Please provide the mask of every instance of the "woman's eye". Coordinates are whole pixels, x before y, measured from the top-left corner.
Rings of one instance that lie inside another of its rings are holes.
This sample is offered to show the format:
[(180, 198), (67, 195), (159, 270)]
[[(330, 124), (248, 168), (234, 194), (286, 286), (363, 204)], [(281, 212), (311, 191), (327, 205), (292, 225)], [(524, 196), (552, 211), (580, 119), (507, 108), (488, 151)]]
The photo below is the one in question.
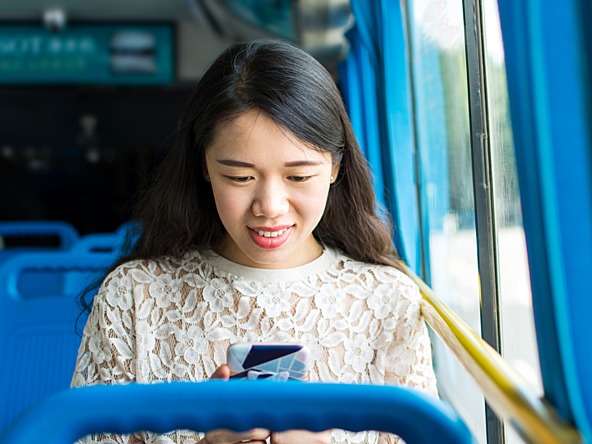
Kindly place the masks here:
[(295, 182), (305, 182), (309, 180), (312, 176), (289, 176), (288, 179)]
[(228, 176), (230, 180), (240, 183), (245, 183), (252, 179), (252, 177), (250, 176)]

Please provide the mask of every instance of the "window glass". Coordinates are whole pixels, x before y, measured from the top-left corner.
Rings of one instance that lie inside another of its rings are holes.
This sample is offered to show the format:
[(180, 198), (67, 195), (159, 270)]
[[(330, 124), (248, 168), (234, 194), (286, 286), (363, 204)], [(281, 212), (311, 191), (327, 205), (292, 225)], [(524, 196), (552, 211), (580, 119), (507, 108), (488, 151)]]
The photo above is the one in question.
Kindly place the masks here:
[[(526, 245), (522, 223), (522, 215), (510, 118), (502, 39), (496, 0), (482, 0), (484, 25), (487, 102), (489, 114), (489, 138), (492, 161), (495, 222), (497, 231), (501, 316), (502, 355), (510, 365), (528, 381), (539, 394), (543, 394), (535, 333)], [(506, 426), (507, 442), (522, 442), (510, 428)]]
[[(424, 257), (428, 258), (425, 278), (439, 297), (479, 334), (480, 328), (479, 286), (471, 156), (466, 63), (462, 0), (409, 0), (407, 4), (415, 119), (419, 164), (418, 172), (420, 185), (424, 247)], [(483, 395), (472, 379), (441, 342), (434, 340), (435, 365), (442, 397), (458, 411), (472, 431), (478, 442), (485, 442), (485, 412)]]

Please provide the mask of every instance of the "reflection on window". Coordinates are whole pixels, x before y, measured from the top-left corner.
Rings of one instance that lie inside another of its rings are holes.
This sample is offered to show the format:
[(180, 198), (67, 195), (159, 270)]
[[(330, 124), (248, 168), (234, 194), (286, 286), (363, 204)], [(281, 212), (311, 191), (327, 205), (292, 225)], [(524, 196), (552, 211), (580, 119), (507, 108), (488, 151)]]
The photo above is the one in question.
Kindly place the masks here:
[[(422, 218), (426, 248), (425, 254), (428, 258), (429, 282), (437, 295), (469, 324), (476, 332), (480, 332), (479, 286), (472, 173), (466, 63), (462, 0), (409, 0), (407, 4), (409, 15), (409, 28), (411, 40), (411, 65), (414, 90), (415, 121), (420, 169), (420, 183), (422, 198)], [(485, 442), (485, 412), (483, 395), (472, 379), (441, 342), (434, 340), (435, 365), (443, 398), (450, 402), (465, 420), (479, 442)]]
[[(502, 353), (507, 362), (542, 394), (542, 387), (534, 325), (526, 246), (524, 234), (514, 150), (510, 121), (503, 48), (496, 0), (483, 0), (483, 17), (487, 18), (484, 24), (486, 63), (487, 101), (489, 113), (489, 135), (492, 158), (495, 222), (497, 230), (501, 314), (502, 344)], [(522, 442), (510, 427), (506, 427), (507, 442), (512, 443)]]

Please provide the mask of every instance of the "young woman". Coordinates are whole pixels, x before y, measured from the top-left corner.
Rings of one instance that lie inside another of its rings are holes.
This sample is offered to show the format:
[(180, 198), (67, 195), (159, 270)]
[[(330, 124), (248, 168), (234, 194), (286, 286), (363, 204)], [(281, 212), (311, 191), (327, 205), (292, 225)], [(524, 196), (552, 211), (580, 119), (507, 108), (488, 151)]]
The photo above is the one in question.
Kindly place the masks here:
[[(281, 41), (254, 41), (230, 46), (213, 64), (198, 83), (182, 119), (178, 141), (168, 155), (138, 213), (144, 229), (131, 254), (121, 260), (104, 281), (95, 299), (84, 333), (72, 386), (183, 380), (197, 381), (229, 377), (224, 355), (228, 345), (239, 342), (299, 342), (310, 348), (310, 379), (314, 381), (358, 383), (401, 384), (436, 393), (429, 338), (419, 308), (419, 292), (400, 270), (389, 227), (378, 214), (369, 169), (353, 134), (341, 97), (329, 73), (307, 53)], [(216, 431), (203, 435), (181, 430), (156, 438), (145, 432), (128, 436), (96, 436), (90, 442), (137, 442), (218, 443), (255, 442), (290, 443), (323, 442), (392, 442), (397, 438), (372, 432), (355, 434), (337, 430), (318, 434), (298, 430), (275, 435), (260, 429), (244, 433)]]

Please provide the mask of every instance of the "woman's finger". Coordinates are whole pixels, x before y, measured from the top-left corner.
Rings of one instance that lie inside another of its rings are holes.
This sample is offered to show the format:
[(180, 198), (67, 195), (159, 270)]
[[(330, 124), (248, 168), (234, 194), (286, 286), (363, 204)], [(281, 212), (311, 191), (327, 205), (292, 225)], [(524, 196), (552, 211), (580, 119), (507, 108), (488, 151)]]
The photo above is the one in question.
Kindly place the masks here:
[(228, 380), (230, 376), (230, 371), (228, 365), (224, 364), (223, 365), (217, 368), (211, 376), (210, 379), (215, 379)]
[(290, 430), (284, 432), (271, 434), (271, 444), (299, 444), (303, 443), (316, 444), (328, 444), (331, 440), (331, 431), (329, 430), (321, 432), (313, 432), (302, 430)]
[(262, 428), (258, 428), (240, 432), (235, 432), (230, 430), (224, 429), (213, 430), (213, 431), (207, 433), (200, 443), (201, 444), (226, 444), (249, 443), (265, 443), (267, 438), (270, 436), (270, 431)]

